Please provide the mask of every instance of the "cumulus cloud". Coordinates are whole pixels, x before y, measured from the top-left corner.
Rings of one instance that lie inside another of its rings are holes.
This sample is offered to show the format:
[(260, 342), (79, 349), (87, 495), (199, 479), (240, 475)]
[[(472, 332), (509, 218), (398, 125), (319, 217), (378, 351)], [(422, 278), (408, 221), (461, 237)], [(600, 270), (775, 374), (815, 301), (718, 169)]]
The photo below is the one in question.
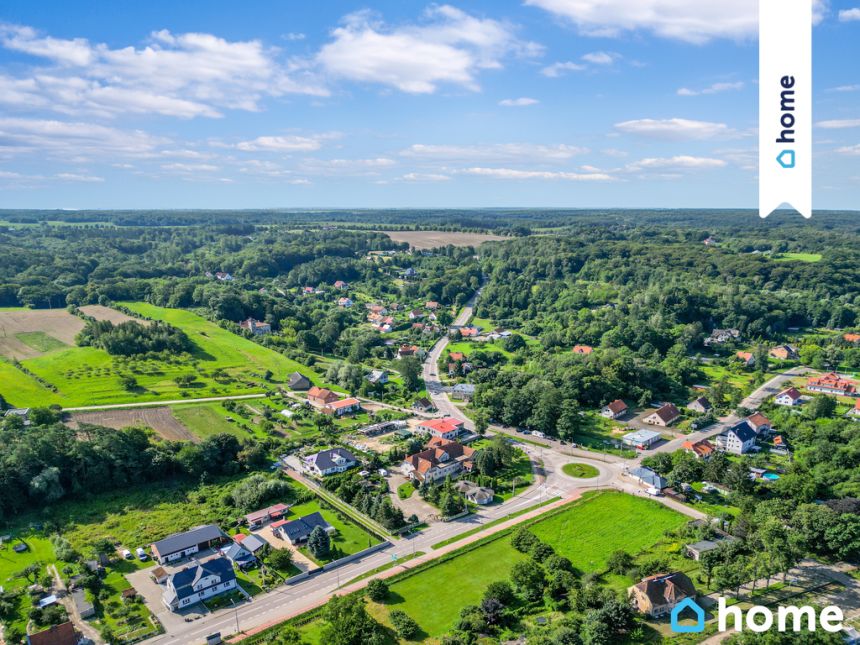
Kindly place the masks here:
[(567, 160), (576, 155), (587, 153), (587, 148), (563, 144), (550, 145), (515, 143), (506, 144), (472, 145), (441, 145), (415, 144), (400, 152), (402, 156), (414, 158), (466, 162), (554, 162)]
[(294, 93), (320, 96), (329, 93), (306, 70), (290, 69), (277, 60), (278, 52), (257, 41), (231, 41), (206, 33), (174, 34), (166, 30), (153, 32), (144, 47), (129, 46), (113, 49), (104, 43), (92, 43), (83, 38), (59, 39), (44, 35), (29, 27), (2, 23), (0, 27), (0, 46), (43, 60), (18, 76), (0, 75), (0, 103), (30, 111), (34, 106), (72, 115), (91, 114), (107, 117), (130, 113), (156, 114), (184, 118), (222, 116), (225, 109), (257, 111), (263, 97)]
[(655, 138), (673, 140), (696, 139), (708, 139), (720, 135), (726, 136), (732, 132), (726, 124), (677, 118), (659, 120), (655, 119), (643, 119), (627, 121), (615, 124), (615, 129), (624, 133), (633, 134)]
[(587, 53), (582, 56), (582, 60), (595, 65), (610, 65), (621, 56), (616, 53), (601, 51)]
[(860, 119), (841, 119), (837, 120), (826, 120), (815, 123), (818, 127), (826, 129), (842, 129), (860, 127)]
[(425, 11), (423, 23), (394, 26), (385, 25), (373, 12), (362, 11), (348, 15), (342, 25), (332, 32), (332, 39), (316, 54), (316, 62), (331, 76), (353, 81), (385, 85), (407, 93), (426, 94), (435, 92), (441, 84), (454, 84), (473, 90), (478, 90), (477, 76), (482, 70), (502, 68), (502, 59), (508, 55), (534, 55), (541, 50), (540, 46), (519, 40), (509, 25), (492, 19), (475, 17), (450, 5), (433, 5)]
[(471, 167), (458, 171), (463, 174), (497, 179), (520, 180), (552, 180), (575, 181), (609, 181), (613, 179), (609, 174), (598, 172), (587, 172), (583, 173), (550, 171), (528, 170), (505, 168)]
[[(662, 37), (700, 44), (716, 38), (728, 38), (735, 39), (753, 37), (757, 34), (758, 20), (758, 5), (750, 0), (723, 0), (719, 2), (680, 0), (525, 0), (525, 4), (542, 9), (575, 25), (581, 33), (592, 36), (615, 37), (627, 32), (639, 30), (650, 32)], [(819, 21), (825, 7), (824, 0), (815, 0), (816, 16)]]
[(847, 146), (836, 149), (837, 153), (848, 155), (860, 155), (860, 144), (856, 144), (858, 145)]
[(693, 169), (691, 170), (721, 168), (727, 165), (725, 161), (720, 159), (685, 155), (680, 155), (666, 158), (646, 158), (629, 165), (627, 169), (636, 171), (640, 170), (667, 169)]
[(552, 78), (556, 78), (564, 75), (569, 72), (582, 71), (588, 68), (587, 66), (571, 61), (563, 61), (554, 63), (543, 68), (541, 71), (542, 75)]
[(312, 152), (320, 149), (322, 145), (322, 137), (292, 136), (261, 136), (251, 140), (241, 142), (235, 145), (237, 149), (248, 152), (260, 151), (279, 152)]
[(838, 15), (840, 22), (860, 21), (860, 8), (850, 8), (852, 9), (840, 10)]
[(514, 99), (505, 99), (500, 101), (498, 105), (505, 107), (524, 107), (534, 105), (540, 103), (537, 99), (526, 97), (522, 97)]
[(718, 82), (704, 88), (697, 90), (686, 88), (681, 88), (676, 91), (679, 96), (689, 96), (708, 95), (731, 91), (741, 90), (744, 86), (743, 82), (739, 81), (737, 82)]

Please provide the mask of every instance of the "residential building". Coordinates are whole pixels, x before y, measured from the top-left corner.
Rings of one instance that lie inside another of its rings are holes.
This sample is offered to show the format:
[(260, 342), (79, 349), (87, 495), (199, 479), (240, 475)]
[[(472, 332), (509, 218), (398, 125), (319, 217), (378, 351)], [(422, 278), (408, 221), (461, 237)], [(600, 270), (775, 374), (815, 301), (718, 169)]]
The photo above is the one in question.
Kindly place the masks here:
[(388, 383), (389, 379), (389, 375), (387, 370), (373, 370), (365, 377), (367, 381), (374, 385), (383, 384)]
[(438, 302), (434, 301), (427, 301), (425, 304), (425, 308), (429, 310), (433, 311), (437, 310), (440, 306)]
[(643, 419), (644, 423), (664, 427), (669, 426), (680, 418), (681, 413), (675, 405), (671, 403), (666, 403), (659, 408), (653, 413), (647, 416)]
[(774, 402), (776, 405), (787, 406), (791, 406), (800, 405), (802, 402), (802, 396), (799, 390), (795, 387), (791, 387), (784, 390), (775, 397)]
[(306, 542), (315, 528), (319, 527), (329, 534), (335, 533), (336, 529), (324, 519), (320, 512), (313, 513), (293, 520), (282, 520), (275, 523), (271, 526), (273, 534), (288, 541), (292, 545), (298, 545)]
[(238, 534), (233, 537), (234, 542), (241, 544), (244, 549), (255, 555), (267, 546), (268, 544), (265, 540), (254, 534), (250, 535)]
[(728, 429), (716, 437), (716, 445), (718, 449), (734, 454), (744, 454), (748, 452), (755, 446), (756, 434), (754, 430), (746, 420), (743, 420)]
[(342, 297), (338, 299), (337, 303), (339, 307), (348, 308), (352, 307), (354, 303), (350, 298), (346, 297)]
[(266, 523), (274, 520), (281, 519), (287, 512), (289, 508), (288, 504), (279, 503), (257, 511), (245, 515), (245, 521), (251, 530), (261, 527)]
[(241, 544), (234, 541), (234, 542), (226, 546), (221, 549), (221, 554), (241, 570), (245, 570), (254, 566), (257, 561), (256, 557), (251, 553)]
[(425, 432), (430, 434), (434, 437), (439, 437), (443, 439), (450, 440), (456, 439), (464, 429), (464, 422), (451, 417), (446, 417), (441, 419), (431, 419), (422, 421), (417, 428), (419, 432)]
[(385, 306), (381, 305), (369, 305), (368, 310), (373, 314), (384, 316), (388, 314), (388, 310)]
[(849, 416), (858, 417), (860, 417), (860, 399), (859, 399), (855, 402), (855, 406), (848, 413)]
[(406, 357), (414, 356), (422, 360), (426, 353), (424, 350), (416, 345), (406, 345), (404, 344), (399, 347), (396, 358), (399, 360)]
[(680, 572), (666, 574), (659, 574), (648, 577), (628, 589), (628, 597), (633, 607), (639, 612), (654, 618), (668, 615), (676, 605), (689, 598), (693, 600), (696, 596), (695, 587), (688, 576)]
[(704, 345), (709, 346), (715, 344), (724, 344), (735, 340), (739, 340), (741, 335), (739, 329), (714, 329), (709, 337), (704, 340)]
[(163, 603), (172, 611), (177, 611), (209, 598), (225, 593), (237, 588), (236, 576), (231, 562), (227, 558), (217, 557), (201, 563), (197, 563), (169, 576), (166, 585), (162, 598)]
[(769, 356), (779, 360), (793, 360), (798, 358), (798, 354), (796, 348), (790, 345), (780, 345), (769, 350)]
[(215, 278), (220, 281), (232, 281), (234, 280), (233, 276), (229, 273), (225, 272), (215, 272)]
[(240, 328), (247, 331), (256, 336), (268, 334), (272, 332), (271, 324), (262, 322), (252, 318), (249, 318), (239, 323)]
[(708, 413), (712, 410), (712, 406), (709, 400), (705, 397), (698, 397), (686, 405), (687, 409), (693, 412), (704, 414)]
[(430, 412), (436, 409), (433, 403), (429, 399), (425, 397), (420, 398), (415, 400), (411, 406), (413, 410), (421, 412)]
[(709, 440), (705, 439), (697, 442), (690, 441), (686, 441), (682, 444), (682, 448), (687, 452), (693, 455), (698, 459), (708, 460), (713, 455), (716, 449), (714, 445)]
[(471, 401), (475, 394), (476, 386), (470, 383), (457, 383), (452, 388), (452, 398), (456, 400)]
[(311, 404), (319, 407), (323, 407), (336, 401), (339, 399), (338, 395), (330, 390), (325, 388), (321, 388), (317, 386), (313, 386), (308, 391), (308, 400)]
[(858, 396), (856, 383), (848, 379), (842, 378), (837, 374), (832, 372), (819, 376), (809, 378), (807, 382), (807, 389), (812, 392), (843, 396)]
[(288, 387), (293, 390), (301, 391), (305, 391), (311, 388), (311, 381), (304, 375), (298, 372), (294, 372), (289, 376)]
[(464, 480), (460, 480), (453, 487), (464, 496), (470, 502), (480, 505), (486, 505), (493, 502), (495, 493), (493, 489), (479, 486), (471, 482)]
[(628, 405), (622, 400), (618, 399), (611, 402), (602, 408), (600, 413), (603, 417), (611, 419), (617, 419), (624, 416), (628, 410)]
[(411, 320), (418, 320), (424, 317), (424, 312), (421, 310), (417, 309), (409, 312), (408, 317)]
[(685, 545), (687, 556), (696, 561), (700, 560), (702, 554), (715, 550), (720, 547), (721, 542), (730, 542), (736, 539), (732, 536), (722, 536), (709, 540), (705, 540)]
[(361, 410), (361, 403), (358, 398), (349, 397), (327, 404), (322, 410), (322, 412), (339, 417), (349, 414), (353, 414)]
[(738, 351), (735, 355), (746, 367), (752, 367), (755, 363), (755, 358), (753, 354), (749, 352), (742, 351)]
[(668, 483), (666, 479), (661, 476), (651, 469), (644, 467), (637, 467), (629, 471), (628, 475), (635, 479), (641, 484), (650, 488), (653, 488), (659, 491), (667, 487)]
[(624, 444), (635, 448), (639, 450), (644, 450), (662, 439), (661, 433), (643, 429), (630, 433), (626, 434), (621, 438)]
[(341, 290), (346, 289), (349, 287), (348, 283), (342, 280), (338, 280), (334, 282), (334, 287)]
[(575, 354), (584, 355), (588, 355), (593, 354), (594, 348), (588, 345), (576, 344), (571, 351)]
[(80, 588), (72, 591), (71, 596), (78, 614), (83, 619), (88, 619), (94, 617), (96, 613), (93, 603), (87, 600), (85, 590)]
[(757, 436), (768, 434), (772, 429), (771, 420), (763, 414), (759, 412), (756, 412), (746, 418), (746, 421), (750, 427), (754, 430)]
[(472, 460), (474, 450), (456, 442), (434, 436), (427, 445), (425, 450), (407, 457), (401, 467), (404, 476), (420, 482), (433, 483), (444, 480), (449, 477), (456, 478), (465, 471), (471, 470)]
[(187, 531), (171, 535), (150, 545), (153, 556), (161, 565), (176, 561), (212, 547), (217, 546), (228, 538), (217, 525), (211, 524), (197, 527)]
[(842, 336), (844, 340), (850, 343), (856, 343), (860, 342), (860, 333), (847, 333)]
[(318, 476), (324, 476), (345, 471), (357, 465), (357, 460), (348, 450), (341, 448), (331, 448), (308, 456), (304, 458), (303, 463), (304, 469), (309, 472)]
[(449, 352), (449, 361), (456, 362), (462, 362), (467, 358), (463, 352)]
[(29, 418), (30, 414), (30, 408), (11, 408), (13, 409), (6, 410), (3, 416), (7, 418), (16, 417), (21, 419), (24, 426), (29, 426), (31, 422), (30, 422)]
[(26, 641), (28, 645), (77, 645), (79, 640), (72, 622), (66, 622), (58, 625), (54, 625), (42, 631), (26, 635)]

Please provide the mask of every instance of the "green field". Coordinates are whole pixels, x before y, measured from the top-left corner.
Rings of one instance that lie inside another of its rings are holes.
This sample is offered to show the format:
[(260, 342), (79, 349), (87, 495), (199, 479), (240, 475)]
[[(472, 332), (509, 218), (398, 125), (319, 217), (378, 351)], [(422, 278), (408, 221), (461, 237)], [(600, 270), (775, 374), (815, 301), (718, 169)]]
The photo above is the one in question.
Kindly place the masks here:
[(598, 469), (591, 465), (579, 463), (570, 463), (564, 465), (562, 468), (563, 473), (574, 478), (593, 478), (599, 475)]
[(810, 263), (816, 263), (821, 261), (823, 257), (821, 254), (815, 253), (789, 252), (775, 255), (773, 259), (777, 261), (796, 261)]
[(201, 404), (176, 405), (171, 408), (173, 415), (194, 434), (202, 439), (215, 434), (225, 433), (233, 435), (241, 439), (249, 437), (249, 433), (241, 428), (237, 423), (228, 421), (228, 416), (236, 420), (236, 415), (231, 413), (218, 403), (205, 403)]
[(44, 332), (38, 331), (33, 332), (22, 332), (15, 334), (15, 338), (30, 347), (40, 352), (47, 352), (66, 347), (65, 343), (51, 336)]
[[(14, 577), (19, 572), (31, 565), (38, 563), (45, 565), (56, 560), (53, 547), (47, 538), (31, 533), (12, 533), (13, 541), (0, 547), (0, 586), (7, 591), (14, 591), (28, 587), (33, 582), (22, 578)], [(29, 596), (25, 593), (18, 598), (16, 613), (19, 617), (8, 624), (22, 634), (27, 626), (27, 613), (31, 606)], [(19, 554), (13, 551), (14, 544), (18, 542), (18, 537), (29, 546), (28, 551)], [(44, 576), (47, 570), (43, 567), (38, 577)]]
[[(45, 355), (22, 361), (23, 366), (57, 388), (59, 392), (55, 393), (43, 387), (31, 377), (7, 363), (0, 361), (0, 393), (12, 404), (19, 407), (54, 404), (66, 407), (144, 401), (171, 400), (263, 392), (284, 381), (290, 372), (300, 371), (316, 382), (320, 380), (314, 371), (276, 352), (226, 330), (189, 311), (163, 308), (143, 303), (123, 303), (129, 308), (145, 316), (165, 321), (185, 331), (197, 347), (192, 354), (153, 360), (136, 359), (132, 357), (115, 357), (100, 349), (92, 347), (64, 347)], [(188, 387), (179, 387), (174, 379), (189, 374), (197, 375), (197, 381)], [(139, 387), (126, 391), (120, 384), (121, 376), (133, 376)], [(264, 381), (265, 371), (272, 371), (271, 381)]]

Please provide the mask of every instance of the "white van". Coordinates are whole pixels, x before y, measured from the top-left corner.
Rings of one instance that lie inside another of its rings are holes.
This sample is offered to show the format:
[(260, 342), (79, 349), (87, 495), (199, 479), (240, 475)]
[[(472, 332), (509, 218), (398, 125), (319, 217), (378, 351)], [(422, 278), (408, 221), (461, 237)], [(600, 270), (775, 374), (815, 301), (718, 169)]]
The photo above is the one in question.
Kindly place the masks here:
[(136, 554), (139, 560), (142, 561), (146, 561), (148, 560), (148, 556), (144, 549), (142, 547), (138, 547), (136, 550)]
[(123, 558), (127, 560), (132, 560), (133, 558), (131, 551), (127, 549), (123, 549), (121, 552)]
[(539, 438), (545, 438), (545, 434), (541, 432), (537, 431), (534, 431), (530, 434), (532, 434), (532, 436)]

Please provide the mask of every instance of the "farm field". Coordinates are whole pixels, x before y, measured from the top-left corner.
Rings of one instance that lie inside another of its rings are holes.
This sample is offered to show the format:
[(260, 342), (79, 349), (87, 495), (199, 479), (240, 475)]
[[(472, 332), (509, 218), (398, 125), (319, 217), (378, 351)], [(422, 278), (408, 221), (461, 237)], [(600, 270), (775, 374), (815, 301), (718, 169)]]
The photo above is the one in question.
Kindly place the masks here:
[[(554, 547), (558, 553), (571, 559), (574, 566), (585, 573), (602, 572), (611, 553), (621, 548), (634, 554), (656, 543), (667, 529), (680, 527), (688, 518), (652, 501), (620, 493), (600, 493), (586, 498), (529, 524), (529, 529), (542, 540)], [(528, 557), (512, 548), (508, 534), (474, 548), (439, 564), (392, 581), (390, 585), (390, 599), (384, 603), (370, 603), (370, 610), (379, 619), (390, 625), (387, 612), (394, 609), (401, 609), (415, 619), (429, 638), (439, 637), (451, 629), (461, 609), (466, 605), (479, 603), (485, 588), (491, 582), (507, 579), (513, 564)], [(457, 594), (439, 593), (439, 589), (457, 589)]]
[(119, 429), (131, 426), (140, 426), (149, 427), (164, 439), (175, 441), (197, 441), (198, 437), (177, 419), (170, 407), (148, 407), (144, 408), (116, 409), (99, 411), (77, 412), (71, 414), (70, 424), (73, 428), (82, 423), (98, 425)]
[(508, 238), (491, 234), (460, 232), (432, 231), (382, 231), (395, 242), (404, 242), (416, 249), (431, 249), (450, 245), (455, 246), (478, 246), (484, 242), (504, 240)]
[(75, 337), (84, 327), (84, 321), (64, 310), (33, 310), (22, 308), (0, 310), (0, 356), (10, 359), (22, 360), (39, 356), (46, 352), (74, 344)]
[(229, 422), (227, 418), (230, 414), (218, 403), (178, 405), (171, 408), (172, 414), (186, 429), (196, 441), (215, 434), (224, 433), (230, 434), (240, 438), (247, 438), (249, 435), (234, 423)]
[(81, 312), (100, 321), (106, 320), (111, 322), (116, 325), (126, 322), (133, 321), (146, 325), (149, 322), (134, 318), (118, 310), (102, 305), (87, 305), (79, 308)]
[[(56, 404), (66, 407), (193, 398), (262, 392), (281, 382), (293, 371), (300, 371), (316, 382), (320, 379), (313, 371), (273, 351), (223, 329), (191, 312), (157, 307), (141, 303), (124, 303), (130, 308), (148, 317), (163, 320), (184, 330), (196, 345), (196, 350), (189, 356), (176, 356), (165, 359), (136, 359), (132, 357), (115, 357), (96, 347), (66, 347), (41, 355), (16, 339), (0, 342), (0, 352), (11, 352), (14, 347), (23, 346), (31, 357), (20, 360), (23, 367), (58, 389), (55, 393), (31, 376), (7, 363), (0, 363), (1, 393), (12, 405), (20, 407)], [(44, 331), (60, 340), (72, 342), (84, 322), (66, 312), (18, 310), (0, 313), (0, 324), (15, 322), (17, 331)], [(197, 376), (197, 380), (187, 387), (180, 387), (174, 379), (190, 374)], [(138, 386), (125, 390), (120, 382), (122, 376), (133, 376)], [(263, 376), (268, 371), (274, 373), (271, 382), (265, 382)]]

